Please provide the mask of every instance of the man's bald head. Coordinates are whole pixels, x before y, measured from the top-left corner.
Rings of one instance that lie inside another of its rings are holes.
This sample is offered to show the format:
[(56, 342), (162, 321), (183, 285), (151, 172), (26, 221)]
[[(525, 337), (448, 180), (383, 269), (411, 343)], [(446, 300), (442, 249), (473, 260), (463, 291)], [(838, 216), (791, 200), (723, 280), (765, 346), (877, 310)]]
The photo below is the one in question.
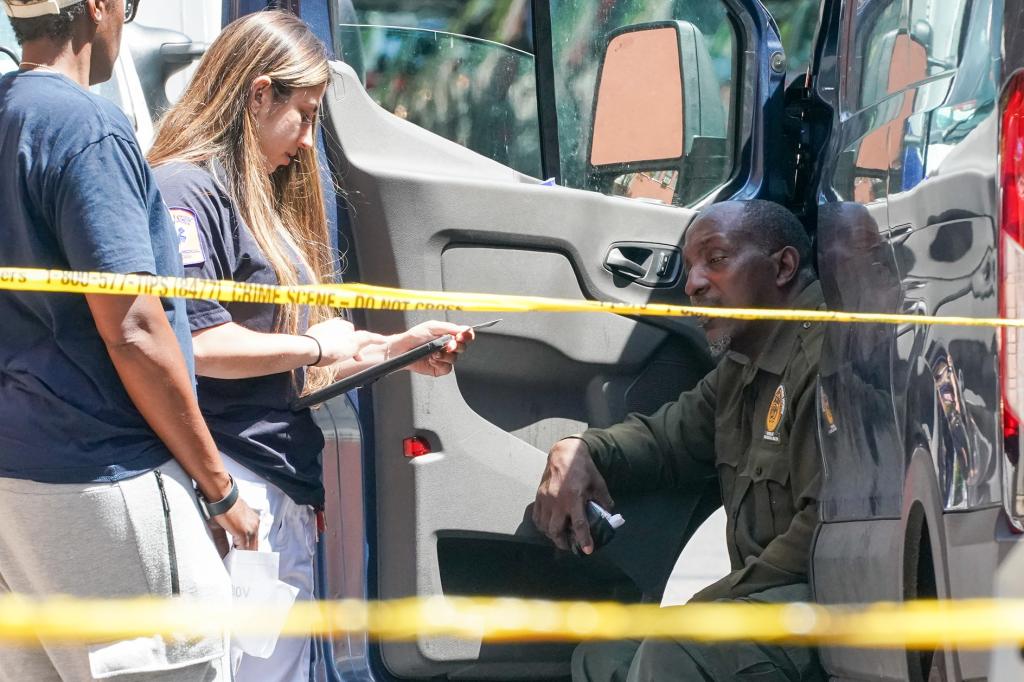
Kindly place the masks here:
[(792, 212), (777, 203), (758, 199), (742, 201), (729, 201), (713, 204), (701, 211), (694, 223), (705, 218), (712, 218), (726, 229), (738, 230), (769, 254), (774, 253), (787, 246), (794, 248), (800, 259), (801, 270), (807, 272), (812, 271), (813, 254), (811, 241), (804, 227)]

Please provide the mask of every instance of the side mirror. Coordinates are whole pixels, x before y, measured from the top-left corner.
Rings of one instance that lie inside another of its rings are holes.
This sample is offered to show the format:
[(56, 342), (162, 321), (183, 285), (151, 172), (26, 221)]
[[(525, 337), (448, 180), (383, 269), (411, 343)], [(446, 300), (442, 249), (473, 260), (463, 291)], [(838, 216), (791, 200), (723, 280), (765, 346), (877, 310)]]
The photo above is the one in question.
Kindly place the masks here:
[(609, 34), (597, 83), (588, 156), (588, 170), (592, 187), (601, 191), (671, 203), (691, 203), (725, 180), (729, 169), (726, 112), (719, 83), (703, 35), (693, 24), (681, 20), (628, 26)]
[(151, 117), (154, 120), (171, 106), (166, 94), (166, 83), (172, 76), (203, 56), (208, 46), (205, 42), (194, 42), (185, 34), (175, 31), (144, 26), (133, 23), (125, 26), (125, 35), (139, 78)]

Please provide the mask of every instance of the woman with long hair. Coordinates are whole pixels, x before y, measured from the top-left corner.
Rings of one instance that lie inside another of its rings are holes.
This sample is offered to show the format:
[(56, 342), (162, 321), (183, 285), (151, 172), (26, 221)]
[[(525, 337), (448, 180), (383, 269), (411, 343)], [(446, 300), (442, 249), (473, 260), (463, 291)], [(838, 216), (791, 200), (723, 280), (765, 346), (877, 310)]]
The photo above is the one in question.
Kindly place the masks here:
[[(227, 26), (210, 46), (183, 97), (162, 119), (149, 158), (177, 229), (182, 259), (189, 276), (257, 283), (293, 285), (333, 281), (334, 272), (315, 144), (319, 106), (330, 76), (326, 49), (301, 20), (284, 11), (265, 11), (243, 17)], [(427, 322), (398, 335), (384, 336), (356, 330), (328, 309), (312, 306), (278, 306), (245, 302), (191, 301), (187, 308), (193, 336), (200, 406), (242, 496), (261, 516), (259, 548), (280, 552), (280, 578), (300, 589), (299, 598), (312, 598), (316, 530), (315, 511), (322, 507), (321, 457), (324, 439), (309, 410), (291, 412), (289, 402), (296, 396), (448, 333), (456, 336), (451, 346), (411, 366), (413, 371), (438, 377), (451, 371), (456, 354), (473, 338), (472, 330), (444, 322)], [(310, 638), (280, 639), (270, 660), (242, 656), (238, 680), (306, 680), (309, 674)]]

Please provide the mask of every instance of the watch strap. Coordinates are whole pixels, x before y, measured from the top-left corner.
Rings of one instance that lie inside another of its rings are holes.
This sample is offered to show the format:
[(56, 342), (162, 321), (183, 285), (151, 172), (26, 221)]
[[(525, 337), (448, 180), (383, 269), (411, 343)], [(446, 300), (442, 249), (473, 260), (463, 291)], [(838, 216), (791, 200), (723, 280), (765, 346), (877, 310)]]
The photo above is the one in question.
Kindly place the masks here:
[(237, 485), (233, 478), (229, 474), (229, 479), (231, 483), (231, 488), (227, 495), (221, 500), (213, 502), (209, 502), (201, 492), (198, 495), (202, 508), (208, 519), (220, 515), (227, 512), (237, 501), (239, 494)]

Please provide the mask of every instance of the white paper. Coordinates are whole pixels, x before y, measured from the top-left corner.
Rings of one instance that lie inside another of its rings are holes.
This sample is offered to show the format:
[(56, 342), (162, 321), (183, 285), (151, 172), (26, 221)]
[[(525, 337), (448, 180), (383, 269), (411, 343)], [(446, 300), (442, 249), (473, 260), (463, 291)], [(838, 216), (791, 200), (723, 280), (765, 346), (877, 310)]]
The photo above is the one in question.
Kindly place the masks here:
[(282, 627), (300, 589), (279, 580), (279, 553), (243, 550), (233, 548), (224, 559), (232, 583), (233, 601), (236, 605), (259, 605), (261, 615), (260, 627), (266, 629), (258, 634), (232, 633), (232, 647), (254, 657), (267, 658), (273, 653)]

